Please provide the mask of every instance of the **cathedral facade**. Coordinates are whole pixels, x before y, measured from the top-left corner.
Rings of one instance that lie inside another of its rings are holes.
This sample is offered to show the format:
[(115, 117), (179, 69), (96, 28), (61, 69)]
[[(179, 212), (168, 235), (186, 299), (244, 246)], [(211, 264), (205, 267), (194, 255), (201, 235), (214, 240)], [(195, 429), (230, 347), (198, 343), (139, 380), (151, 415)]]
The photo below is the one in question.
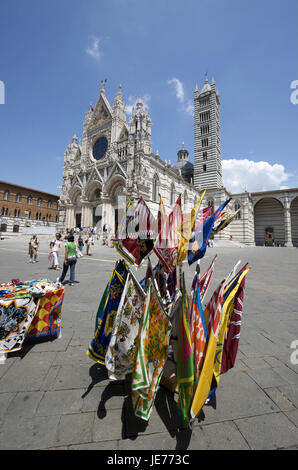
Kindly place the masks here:
[(159, 207), (159, 193), (163, 201), (168, 214), (180, 193), (182, 197), (182, 211), (186, 213), (190, 211), (205, 188), (207, 190), (201, 206), (212, 205), (215, 209), (228, 198), (232, 197), (229, 207), (233, 210), (240, 209), (235, 220), (214, 238), (229, 239), (250, 245), (263, 245), (298, 246), (298, 189), (280, 190), (267, 192), (230, 194), (223, 185), (221, 157), (220, 108), (220, 96), (214, 80), (210, 84), (206, 76), (205, 83), (200, 91), (196, 85), (194, 93), (194, 164), (189, 159), (189, 155), (183, 144), (179, 151), (176, 163), (171, 164), (152, 152), (151, 139), (151, 120), (147, 109), (140, 98), (127, 123), (121, 84), (111, 107), (106, 97), (104, 80), (95, 108), (91, 105), (85, 117), (81, 144), (75, 134), (65, 151), (61, 193), (59, 203), (61, 229), (92, 226), (101, 229), (104, 224), (109, 224), (113, 235), (121, 219), (123, 207), (118, 203), (128, 197), (133, 200), (137, 200), (142, 196), (155, 217)]

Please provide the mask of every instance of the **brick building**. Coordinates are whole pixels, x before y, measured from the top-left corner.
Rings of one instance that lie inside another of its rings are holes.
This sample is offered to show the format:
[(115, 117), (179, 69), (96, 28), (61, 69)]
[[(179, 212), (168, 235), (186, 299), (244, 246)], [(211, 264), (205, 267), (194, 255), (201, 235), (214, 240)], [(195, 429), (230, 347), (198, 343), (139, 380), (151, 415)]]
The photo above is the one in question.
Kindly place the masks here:
[(45, 226), (50, 227), (57, 227), (59, 215), (58, 204), (59, 196), (45, 192), (7, 182), (0, 181), (0, 233), (18, 233), (23, 231), (24, 227), (37, 227)]

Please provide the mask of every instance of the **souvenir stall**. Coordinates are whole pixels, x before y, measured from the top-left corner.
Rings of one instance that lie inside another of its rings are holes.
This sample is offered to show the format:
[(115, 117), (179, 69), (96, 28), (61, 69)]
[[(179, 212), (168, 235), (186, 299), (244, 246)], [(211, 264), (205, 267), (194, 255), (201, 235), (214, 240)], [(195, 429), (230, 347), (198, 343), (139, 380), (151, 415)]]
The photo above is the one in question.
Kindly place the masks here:
[(61, 337), (61, 312), (64, 295), (64, 288), (58, 283), (46, 279), (26, 281), (23, 282), (18, 279), (13, 279), (10, 283), (0, 284), (0, 363), (5, 363), (8, 353), (20, 350), (27, 339), (32, 339)]
[[(121, 258), (116, 263), (102, 297), (96, 316), (94, 335), (86, 352), (89, 358), (106, 368), (110, 380), (120, 380), (131, 374), (131, 399), (135, 415), (145, 420), (149, 420), (159, 386), (163, 385), (173, 392), (177, 392), (177, 408), (182, 428), (191, 427), (204, 405), (216, 392), (222, 374), (226, 373), (235, 363), (239, 343), (246, 275), (250, 269), (247, 263), (239, 270), (240, 260), (231, 270), (227, 269), (227, 276), (219, 284), (204, 307), (203, 303), (214, 271), (217, 254), (205, 272), (200, 276), (200, 261), (205, 255), (210, 235), (224, 229), (237, 215), (226, 208), (231, 199), (226, 200), (212, 215), (209, 209), (200, 207), (205, 191), (190, 213), (182, 215), (180, 194), (170, 214), (166, 215), (161, 197), (157, 221), (142, 198), (135, 204), (128, 200), (125, 215), (113, 243)], [(195, 266), (191, 290), (187, 292), (184, 269), (186, 263)], [(147, 261), (146, 277), (138, 281), (136, 268)], [(159, 260), (154, 268), (151, 264), (150, 257), (153, 252)]]

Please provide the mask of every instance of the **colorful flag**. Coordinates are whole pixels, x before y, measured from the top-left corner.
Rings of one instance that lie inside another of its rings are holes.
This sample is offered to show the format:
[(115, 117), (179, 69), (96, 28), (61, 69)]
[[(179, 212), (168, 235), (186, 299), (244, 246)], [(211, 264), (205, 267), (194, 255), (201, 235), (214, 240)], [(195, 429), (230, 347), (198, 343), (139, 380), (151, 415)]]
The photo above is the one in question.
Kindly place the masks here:
[(132, 260), (134, 265), (139, 266), (142, 262), (152, 251), (157, 229), (156, 221), (147, 205), (141, 196), (137, 204), (133, 214), (128, 221), (125, 236), (120, 240), (121, 248), (128, 258)]
[[(213, 259), (211, 263), (204, 273), (199, 279), (199, 290), (201, 297), (201, 301), (202, 303), (206, 294), (213, 275), (215, 261), (217, 257), (217, 253)], [(196, 284), (197, 274), (196, 274), (193, 281), (192, 288), (193, 292), (195, 290)]]
[(206, 191), (205, 189), (197, 202), (189, 214), (185, 214), (182, 218), (180, 226), (176, 227), (176, 233), (180, 236), (178, 247), (177, 261), (177, 265), (179, 265), (186, 259), (187, 253), (187, 246), (192, 236), (195, 223), (198, 211)]
[(96, 318), (97, 327), (93, 338), (86, 352), (89, 358), (101, 364), (105, 365), (105, 356), (110, 340), (116, 315), (122, 295), (129, 269), (124, 260), (120, 260), (116, 265), (111, 274), (109, 282), (99, 306)]
[(246, 276), (244, 275), (240, 283), (232, 303), (231, 304), (231, 310), (228, 322), (226, 335), (223, 346), (223, 351), (221, 365), (221, 374), (223, 374), (233, 367), (235, 363), (239, 343), (241, 326), (243, 307), (244, 293)]
[(39, 307), (39, 298), (35, 303), (35, 299), (32, 296), (28, 297), (20, 297), (16, 294), (15, 298), (0, 299), (0, 353), (6, 353), (20, 350), (25, 339), (26, 334)]
[(200, 227), (195, 233), (191, 239), (189, 244), (188, 255), (188, 262), (190, 266), (193, 263), (204, 256), (206, 251), (207, 246), (207, 242), (209, 238), (212, 231), (213, 226), (215, 222), (220, 215), (225, 206), (230, 202), (231, 198), (229, 198), (217, 209), (215, 213), (208, 217), (206, 221)]
[[(198, 379), (198, 383), (194, 395), (190, 415), (191, 413), (190, 427), (203, 406), (207, 398), (210, 391), (213, 374), (213, 368), (220, 323), (224, 289), (225, 285), (225, 281), (223, 280), (214, 293), (204, 312), (204, 316), (206, 324), (206, 331), (209, 332), (209, 336), (205, 342), (207, 345), (202, 344), (202, 353), (196, 356), (196, 344), (194, 348), (195, 366), (196, 379)], [(200, 337), (200, 330), (197, 329), (196, 339)], [(204, 337), (206, 336), (206, 332), (204, 331)], [(208, 318), (205, 317), (207, 313)]]
[[(223, 307), (222, 312), (222, 316), (218, 338), (216, 350), (213, 374), (214, 378), (213, 382), (214, 386), (209, 395), (209, 399), (213, 395), (219, 383), (221, 372), (222, 365), (223, 349), (226, 336), (228, 331), (230, 319), (232, 314), (234, 310), (234, 303), (237, 299), (239, 289), (245, 282), (245, 277), (250, 268), (243, 267), (240, 271), (230, 283), (226, 287), (224, 293)], [(236, 356), (232, 353), (234, 361)], [(243, 290), (241, 287), (241, 294), (243, 294)], [(238, 343), (239, 339), (237, 342), (237, 349), (238, 347)], [(237, 310), (237, 315), (239, 311), (241, 310)], [(234, 347), (234, 341), (233, 344)]]
[(143, 317), (137, 346), (137, 355), (132, 375), (132, 401), (135, 414), (148, 422), (150, 416), (165, 364), (167, 359), (168, 351), (169, 339), (172, 328), (154, 284), (151, 279), (146, 296), (142, 317)]
[(136, 342), (139, 330), (145, 298), (145, 293), (137, 280), (131, 270), (127, 276), (125, 285), (115, 319), (110, 341), (105, 358), (105, 363), (109, 376), (109, 380), (120, 380), (125, 379), (125, 375), (132, 372), (135, 363), (137, 351)]
[(222, 304), (223, 286), (224, 281), (220, 284), (214, 292), (204, 311), (203, 310), (199, 288), (199, 282), (197, 279), (196, 284), (196, 288), (194, 294), (193, 308), (191, 320), (191, 335), (194, 358), (195, 381), (198, 382), (204, 363), (209, 339), (212, 326), (216, 329), (218, 321), (219, 321)]
[(178, 339), (177, 352), (177, 372), (178, 394), (178, 406), (183, 423), (183, 427), (187, 427), (189, 423), (189, 418), (190, 408), (193, 396), (194, 376), (194, 369), (192, 343), (190, 332), (190, 322), (187, 293), (185, 283), (184, 273), (183, 272), (182, 281), (182, 312)]
[(113, 244), (115, 248), (122, 257), (129, 263), (133, 265), (134, 261), (131, 255), (127, 251), (123, 249), (122, 242), (123, 239), (127, 238), (127, 228), (129, 221), (134, 213), (134, 209), (133, 202), (128, 198), (126, 206), (125, 213), (119, 225), (116, 229), (115, 238), (114, 236)]
[(223, 214), (223, 216), (216, 226), (214, 224), (213, 230), (212, 228), (212, 233), (218, 233), (229, 225), (234, 219), (236, 215), (240, 210), (239, 208), (237, 211), (230, 213), (227, 212)]
[(179, 237), (175, 229), (181, 225), (181, 193), (176, 202), (174, 207), (171, 212), (168, 216), (164, 225), (162, 229), (159, 233), (155, 242), (153, 249), (154, 252), (164, 265), (166, 272), (171, 273), (177, 264), (177, 257), (178, 251)]
[(53, 337), (60, 333), (61, 327), (61, 313), (64, 296), (64, 287), (53, 286), (53, 290), (44, 293), (40, 300), (38, 309), (33, 319), (26, 335), (26, 339), (30, 338)]

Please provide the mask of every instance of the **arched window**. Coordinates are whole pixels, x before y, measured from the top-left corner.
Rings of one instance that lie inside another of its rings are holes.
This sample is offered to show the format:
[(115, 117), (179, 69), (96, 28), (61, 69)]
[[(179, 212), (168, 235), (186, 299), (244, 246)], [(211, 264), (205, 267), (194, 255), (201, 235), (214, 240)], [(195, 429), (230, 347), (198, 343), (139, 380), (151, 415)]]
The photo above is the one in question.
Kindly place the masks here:
[(14, 212), (14, 217), (19, 217), (20, 215), (20, 209), (15, 209)]
[(175, 202), (175, 187), (173, 183), (172, 183), (171, 188), (170, 199), (170, 203), (172, 206)]
[(43, 198), (39, 197), (37, 203), (38, 206), (42, 206), (42, 199)]
[(27, 203), (28, 205), (32, 205), (32, 200), (33, 200), (31, 195), (30, 194), (27, 198)]
[(15, 224), (13, 227), (13, 232), (15, 233), (19, 233), (19, 225)]
[(236, 214), (235, 219), (236, 220), (242, 219), (241, 218), (241, 205), (239, 201), (235, 201), (234, 208), (235, 212), (239, 210), (240, 211)]
[(10, 192), (7, 190), (4, 191), (3, 199), (7, 201), (8, 201), (10, 196)]
[(3, 223), (2, 223), (0, 227), (0, 232), (6, 232), (7, 230), (7, 224)]
[(153, 179), (152, 192), (152, 200), (156, 202), (158, 201), (159, 187), (159, 180), (157, 175), (155, 175)]
[(47, 207), (50, 208), (52, 207), (52, 201), (50, 200), (48, 200)]
[(19, 193), (17, 193), (16, 196), (16, 202), (19, 202), (20, 204), (22, 197), (23, 196)]
[(8, 214), (8, 208), (3, 207), (2, 210), (2, 216), (7, 216)]

